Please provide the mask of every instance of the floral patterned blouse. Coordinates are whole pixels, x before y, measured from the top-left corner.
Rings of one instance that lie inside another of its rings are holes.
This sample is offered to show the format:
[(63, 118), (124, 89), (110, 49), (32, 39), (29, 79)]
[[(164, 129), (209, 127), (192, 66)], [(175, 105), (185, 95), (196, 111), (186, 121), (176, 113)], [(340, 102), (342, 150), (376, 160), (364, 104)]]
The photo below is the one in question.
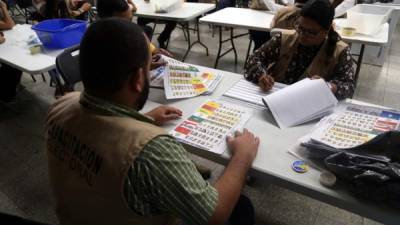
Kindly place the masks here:
[[(271, 39), (253, 53), (246, 62), (244, 75), (247, 80), (257, 83), (260, 76), (267, 72), (269, 66), (277, 61), (280, 55), (281, 40), (282, 36), (281, 33), (276, 33)], [(331, 81), (330, 79), (329, 81), (337, 86), (337, 91), (334, 95), (340, 100), (352, 97), (355, 87), (355, 75), (353, 65), (353, 60), (350, 52), (350, 48), (346, 47), (341, 53), (337, 64), (334, 68)], [(314, 58), (317, 54), (321, 46), (306, 47), (299, 44), (297, 53), (295, 53), (287, 69), (283, 83), (288, 84), (292, 84), (298, 81), (301, 76), (311, 63)]]

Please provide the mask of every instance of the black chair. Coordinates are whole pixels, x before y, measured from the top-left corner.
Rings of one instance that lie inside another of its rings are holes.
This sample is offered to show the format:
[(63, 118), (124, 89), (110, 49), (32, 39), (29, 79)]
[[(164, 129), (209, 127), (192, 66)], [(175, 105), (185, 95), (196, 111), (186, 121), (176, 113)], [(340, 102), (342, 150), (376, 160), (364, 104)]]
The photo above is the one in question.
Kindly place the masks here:
[(29, 23), (29, 21), (32, 17), (32, 15), (36, 13), (36, 10), (32, 3), (32, 0), (16, 0), (15, 2), (18, 7), (23, 11), (23, 16), (25, 17), (26, 23)]
[(60, 54), (56, 58), (56, 68), (59, 74), (65, 83), (61, 85), (61, 81), (59, 79), (55, 79), (56, 85), (59, 90), (61, 95), (65, 95), (65, 92), (73, 91), (75, 84), (81, 81), (81, 78), (79, 68), (79, 50), (80, 46), (78, 45), (66, 49)]

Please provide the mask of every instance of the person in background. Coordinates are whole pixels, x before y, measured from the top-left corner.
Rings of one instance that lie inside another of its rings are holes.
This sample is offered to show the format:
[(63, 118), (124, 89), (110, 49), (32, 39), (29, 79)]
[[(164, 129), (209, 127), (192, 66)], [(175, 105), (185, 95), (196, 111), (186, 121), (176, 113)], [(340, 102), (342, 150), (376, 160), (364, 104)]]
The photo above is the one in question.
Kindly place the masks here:
[(36, 21), (40, 21), (39, 22), (45, 19), (46, 17), (46, 5), (47, 1), (45, 0), (32, 0), (32, 5), (36, 10), (32, 16), (31, 14), (32, 20)]
[[(133, 14), (132, 7), (128, 1), (124, 0), (97, 0), (97, 6), (96, 6), (99, 18), (101, 19), (113, 17), (117, 17), (125, 19), (132, 22)], [(160, 59), (160, 55), (165, 55), (169, 57), (173, 57), (171, 53), (164, 49), (157, 48), (152, 44), (150, 42), (150, 50), (153, 56), (153, 60), (151, 66), (151, 70), (166, 64)], [(149, 28), (144, 30), (142, 25), (141, 27), (144, 31), (148, 37), (146, 30), (150, 29), (152, 33), (151, 27), (145, 26)]]
[[(16, 91), (21, 79), (22, 73), (21, 71), (3, 63), (4, 64), (0, 64), (0, 101), (5, 102), (11, 102), (16, 97), (17, 91)], [(8, 11), (6, 3), (1, 0), (0, 1), (0, 45), (7, 41), (5, 36), (1, 31), (11, 29), (13, 28), (15, 24)]]
[(76, 19), (87, 20), (88, 13), (92, 6), (91, 3), (86, 0), (65, 0), (65, 3), (68, 15), (69, 15), (69, 17)]
[[(250, 39), (254, 42), (254, 46), (253, 51), (257, 49), (263, 44), (271, 38), (270, 33), (268, 32), (263, 31), (249, 30), (250, 35)], [(287, 8), (284, 6), (290, 7), (294, 7), (292, 6), (294, 2), (295, 1), (291, 0), (290, 0), (282, 2), (281, 1), (282, 5), (277, 3), (273, 0), (253, 0), (256, 1), (260, 1), (264, 3), (269, 10), (273, 13), (275, 13), (281, 10), (283, 9), (281, 8)]]
[[(117, 0), (119, 1), (112, 0), (108, 1), (102, 0), (98, 1), (97, 1), (96, 5), (97, 11), (99, 15), (100, 18), (107, 18), (113, 16), (119, 17), (121, 18), (125, 18), (132, 21), (133, 15), (137, 10), (136, 6), (131, 0), (127, 1)], [(141, 27), (150, 41), (152, 38), (153, 32), (152, 27), (146, 25), (142, 25)]]
[[(166, 44), (169, 39), (171, 35), (171, 34), (177, 25), (177, 23), (178, 22), (165, 20), (166, 21), (160, 20), (151, 19), (147, 18), (139, 17), (138, 16), (137, 23), (140, 26), (144, 26), (148, 24), (148, 23), (152, 23), (157, 21), (165, 23), (165, 26), (163, 30), (160, 34), (157, 40), (159, 44), (159, 48), (164, 49), (166, 49)], [(149, 0), (145, 0), (145, 2), (149, 3), (151, 1)]]
[(245, 65), (245, 78), (257, 84), (265, 91), (271, 90), (275, 82), (279, 82), (287, 84), (292, 84), (306, 77), (324, 79), (335, 95), (340, 100), (352, 97), (355, 86), (355, 82), (353, 62), (349, 46), (343, 42), (332, 26), (334, 15), (334, 10), (329, 1), (325, 0), (309, 0), (303, 7), (300, 12), (300, 16), (294, 26), (295, 30), (284, 30), (273, 37), (250, 56)]
[(260, 140), (246, 129), (227, 138), (227, 145), (232, 154), (224, 172), (213, 186), (201, 177), (183, 146), (156, 124), (161, 124), (180, 117), (183, 113), (178, 109), (166, 106), (161, 106), (145, 114), (140, 113), (146, 103), (149, 92), (149, 67), (151, 59), (147, 40), (139, 26), (126, 20), (111, 18), (94, 22), (85, 33), (80, 46), (80, 70), (84, 87), (84, 93), (74, 92), (63, 97), (50, 107), (45, 126), (50, 183), (56, 202), (56, 212), (61, 224), (125, 224), (136, 225), (146, 224), (163, 225), (167, 224), (212, 225), (254, 225), (254, 209), (249, 199), (240, 194), (246, 178), (246, 174), (256, 156)]
[(300, 15), (300, 13), (302, 6), (309, 0), (296, 0), (294, 5), (292, 6), (287, 6), (282, 8), (277, 11), (271, 23), (271, 28), (288, 29), (294, 29), (294, 24), (297, 20)]

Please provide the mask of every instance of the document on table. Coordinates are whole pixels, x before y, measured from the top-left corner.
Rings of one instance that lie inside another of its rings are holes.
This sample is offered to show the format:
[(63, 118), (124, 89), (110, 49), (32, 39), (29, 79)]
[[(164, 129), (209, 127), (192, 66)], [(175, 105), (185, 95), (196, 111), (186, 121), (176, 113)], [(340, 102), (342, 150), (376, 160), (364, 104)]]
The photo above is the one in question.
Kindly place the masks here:
[(251, 116), (252, 112), (250, 109), (246, 108), (219, 100), (207, 100), (191, 115), (171, 131), (169, 133), (182, 142), (193, 146), (219, 154), (221, 154), (227, 149), (226, 140), (226, 136), (232, 134), (236, 130), (242, 128)]
[(311, 80), (306, 78), (291, 85), (279, 91), (263, 97), (264, 104), (269, 108), (277, 123), (282, 128), (295, 126), (324, 116), (330, 113), (334, 109), (338, 102), (329, 87), (323, 79), (319, 79)]
[(308, 135), (313, 142), (339, 149), (350, 148), (366, 143), (380, 134), (389, 131), (400, 130), (400, 111), (379, 108), (377, 107), (365, 106), (347, 103), (342, 110), (331, 115), (321, 120), (318, 127), (315, 128), (312, 133)]
[(222, 80), (223, 76), (222, 74), (212, 72), (205, 69), (181, 62), (171, 58), (164, 56), (163, 55), (161, 60), (167, 61), (167, 65), (153, 70), (150, 73), (150, 87), (163, 88), (164, 87), (167, 99), (181, 98), (194, 97), (194, 96), (211, 94)]
[(187, 66), (177, 65), (168, 65), (165, 70), (164, 79), (164, 86), (166, 98), (169, 99), (185, 98), (197, 96), (207, 91), (207, 89), (202, 79), (193, 68)]
[(264, 107), (264, 102), (263, 104), (262, 98), (270, 94), (280, 90), (286, 87), (287, 87), (287, 85), (279, 83), (275, 83), (274, 87), (270, 91), (266, 92), (262, 90), (259, 86), (243, 78), (242, 78), (230, 88), (227, 92), (223, 94), (223, 96), (251, 103), (260, 106)]

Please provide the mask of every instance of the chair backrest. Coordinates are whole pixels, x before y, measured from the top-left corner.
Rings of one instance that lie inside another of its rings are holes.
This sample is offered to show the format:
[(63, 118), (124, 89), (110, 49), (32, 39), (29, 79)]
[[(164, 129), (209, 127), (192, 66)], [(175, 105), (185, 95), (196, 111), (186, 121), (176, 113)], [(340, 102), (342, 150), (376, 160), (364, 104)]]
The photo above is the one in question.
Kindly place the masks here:
[(78, 45), (66, 49), (60, 54), (57, 56), (56, 61), (56, 67), (58, 72), (61, 76), (64, 81), (68, 86), (72, 86), (77, 83), (81, 81), (81, 79), (79, 67), (79, 50), (80, 46)]

